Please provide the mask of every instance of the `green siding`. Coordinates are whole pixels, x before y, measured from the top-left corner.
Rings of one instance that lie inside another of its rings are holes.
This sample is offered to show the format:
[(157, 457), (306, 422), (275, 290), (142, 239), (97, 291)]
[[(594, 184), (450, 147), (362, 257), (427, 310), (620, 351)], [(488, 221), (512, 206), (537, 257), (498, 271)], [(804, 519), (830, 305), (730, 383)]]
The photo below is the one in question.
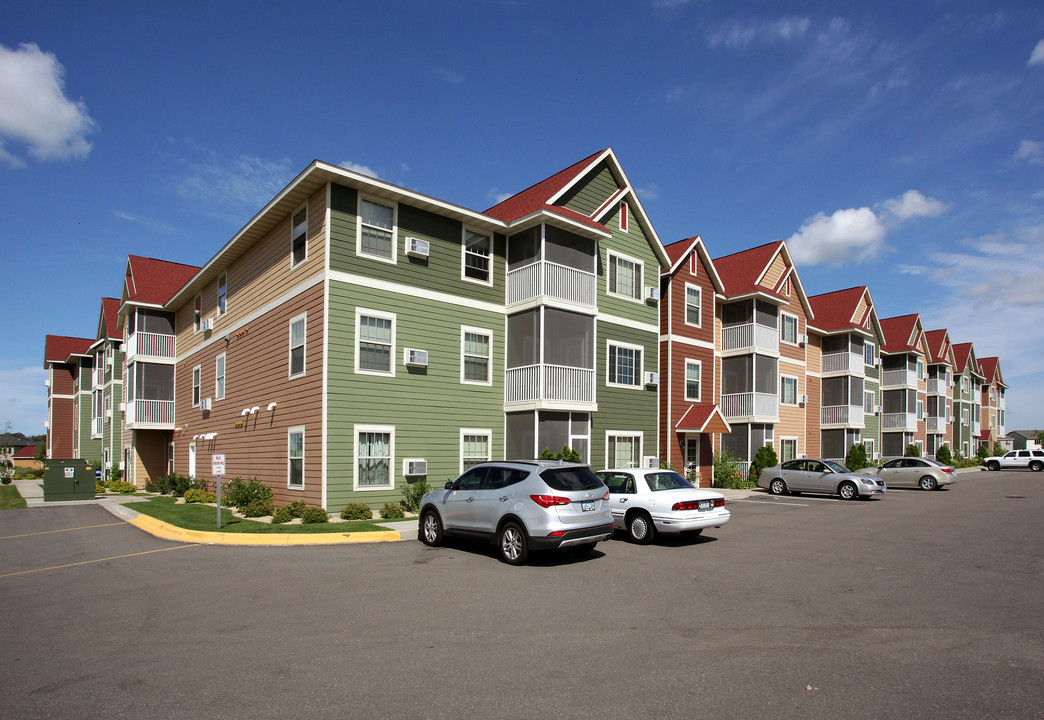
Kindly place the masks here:
[(600, 470), (606, 459), (606, 431), (627, 431), (643, 433), (643, 456), (660, 455), (658, 444), (658, 398), (657, 387), (642, 385), (640, 389), (618, 388), (607, 385), (608, 371), (608, 340), (643, 346), (642, 372), (658, 372), (657, 361), (658, 344), (656, 334), (602, 321), (598, 324), (597, 371), (596, 380), (598, 411), (592, 415), (591, 464)]
[(587, 179), (578, 183), (556, 203), (589, 217), (604, 204), (606, 200), (620, 189), (610, 170), (607, 162), (603, 162), (589, 175)]
[[(613, 238), (600, 242), (600, 257), (598, 263), (598, 305), (599, 311), (620, 317), (659, 326), (658, 303), (644, 300), (645, 287), (659, 287), (659, 261), (653, 250), (653, 240), (647, 237), (633, 217), (633, 213), (626, 233), (620, 231), (618, 221), (619, 207), (605, 221), (606, 227), (613, 231)], [(610, 251), (615, 252), (643, 262), (641, 302), (626, 299), (608, 293), (608, 267)]]

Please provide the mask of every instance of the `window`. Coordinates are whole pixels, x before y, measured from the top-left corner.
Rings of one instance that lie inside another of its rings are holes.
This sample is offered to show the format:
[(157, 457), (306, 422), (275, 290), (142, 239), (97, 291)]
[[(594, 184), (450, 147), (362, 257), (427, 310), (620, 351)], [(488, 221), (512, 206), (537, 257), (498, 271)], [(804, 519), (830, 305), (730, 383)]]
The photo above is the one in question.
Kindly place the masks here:
[(227, 270), (219, 276), (217, 288), (217, 309), (218, 315), (223, 315), (227, 310)]
[(490, 260), (491, 240), (489, 236), (471, 231), (465, 229), (464, 233), (463, 260), (463, 279), (486, 283), (491, 283)]
[(699, 451), (700, 443), (700, 435), (688, 434), (685, 439), (684, 458), (686, 471), (699, 471), (700, 461), (700, 455)]
[(357, 253), (363, 255), (391, 262), (395, 262), (395, 244), (394, 240), (395, 226), (395, 208), (380, 204), (364, 199), (360, 199), (360, 227), (357, 244)]
[(462, 331), (462, 357), (461, 382), (468, 383), (491, 384), (491, 363), (490, 358), (492, 333), (487, 330), (464, 327)]
[(308, 212), (307, 203), (301, 207), (293, 214), (291, 224), (291, 267), (295, 267), (303, 262), (307, 259), (307, 244)]
[(192, 407), (197, 407), (200, 403), (200, 392), (201, 370), (201, 366), (197, 365), (192, 369)]
[(306, 313), (290, 319), (289, 336), (289, 378), (299, 377), (305, 374), (305, 354), (306, 332)]
[(797, 317), (784, 313), (780, 313), (780, 337), (783, 342), (793, 344), (797, 344), (798, 338), (798, 332), (799, 322)]
[(876, 353), (876, 345), (867, 341), (864, 345), (864, 364), (868, 366), (873, 366), (875, 361)]
[(686, 293), (685, 298), (685, 323), (697, 327), (701, 326), (702, 294), (701, 288), (686, 283), (685, 289)]
[(796, 459), (797, 449), (797, 438), (780, 438), (780, 458), (781, 462), (788, 461)]
[(614, 432), (609, 431), (607, 435), (606, 468), (635, 468), (640, 466), (642, 438), (641, 432), (637, 434)]
[(362, 373), (395, 375), (392, 360), (394, 353), (394, 316), (370, 311), (357, 310), (357, 326), (356, 371)]
[(215, 363), (215, 400), (223, 399), (225, 395), (225, 372), (226, 354), (222, 353), (217, 356)]
[(387, 489), (393, 487), (394, 481), (391, 471), (394, 453), (394, 428), (389, 426), (356, 426), (356, 455), (357, 459), (355, 485), (355, 489)]
[(197, 293), (194, 300), (193, 324), (194, 332), (198, 333), (201, 329), (202, 315), (202, 293)]
[(875, 404), (875, 392), (869, 391), (864, 393), (864, 404), (863, 402), (864, 413), (869, 414), (873, 414), (875, 410), (874, 408)]
[(686, 360), (685, 369), (685, 400), (690, 401), (700, 401), (701, 383), (701, 375), (702, 365), (700, 361), (690, 360)]
[(628, 214), (629, 210), (628, 205), (625, 201), (620, 204), (619, 225), (619, 229), (623, 232), (628, 232)]
[(305, 427), (290, 427), (288, 431), (288, 488), (303, 489), (304, 485), (304, 439)]
[(924, 364), (922, 360), (918, 359), (916, 362), (916, 366), (917, 378), (920, 380), (925, 379), (925, 368)]
[(608, 257), (609, 273), (607, 289), (610, 294), (626, 297), (631, 299), (640, 300), (642, 289), (642, 262), (610, 252)]
[(460, 473), (464, 472), (476, 464), (490, 460), (491, 434), (491, 430), (484, 430), (462, 429), (460, 437), (461, 458)]
[(620, 386), (639, 387), (641, 383), (642, 353), (641, 348), (636, 346), (625, 346), (610, 342), (608, 346), (608, 384)]
[(798, 405), (798, 377), (780, 375), (780, 403), (786, 405)]
[(875, 442), (873, 438), (868, 438), (862, 440), (866, 453), (867, 458), (872, 460), (875, 456)]
[(924, 417), (924, 405), (922, 400), (918, 400), (916, 404), (916, 409), (917, 419), (921, 421)]

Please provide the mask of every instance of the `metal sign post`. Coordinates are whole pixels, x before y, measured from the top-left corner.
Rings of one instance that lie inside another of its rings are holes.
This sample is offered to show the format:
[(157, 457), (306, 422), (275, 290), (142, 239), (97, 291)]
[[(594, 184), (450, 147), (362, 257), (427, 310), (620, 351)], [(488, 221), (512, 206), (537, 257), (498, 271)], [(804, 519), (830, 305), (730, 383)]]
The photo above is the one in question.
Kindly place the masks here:
[(225, 473), (225, 454), (212, 454), (212, 474), (216, 476), (217, 490), (216, 494), (217, 506), (217, 529), (221, 529), (221, 493), (222, 477)]

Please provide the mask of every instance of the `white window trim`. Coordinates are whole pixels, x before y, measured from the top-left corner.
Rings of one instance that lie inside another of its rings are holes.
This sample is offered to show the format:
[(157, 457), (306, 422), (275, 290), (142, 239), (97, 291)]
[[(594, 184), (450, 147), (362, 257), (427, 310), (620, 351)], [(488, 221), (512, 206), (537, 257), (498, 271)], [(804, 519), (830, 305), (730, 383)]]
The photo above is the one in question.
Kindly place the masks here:
[(778, 446), (780, 462), (784, 462), (782, 450), (784, 442), (793, 442), (794, 446), (794, 455), (792, 459), (800, 459), (798, 439), (796, 436), (781, 436), (778, 440)]
[[(360, 193), (358, 197), (356, 221), (356, 256), (390, 264), (397, 264), (398, 234), (398, 203), (373, 197), (365, 196)], [(393, 212), (391, 234), (391, 258), (385, 258), (362, 252), (362, 233), (363, 223), (362, 219), (363, 211), (362, 206), (364, 201), (391, 208)]]
[[(353, 426), (353, 490), (358, 491), (384, 491), (395, 488), (395, 425), (367, 425), (359, 424)], [(360, 486), (358, 473), (359, 463), (359, 437), (360, 433), (384, 433), (389, 435), (389, 484), (384, 486)]]
[[(788, 407), (798, 407), (800, 403), (800, 377), (791, 375), (781, 374), (779, 376), (779, 383), (780, 393), (779, 404)], [(785, 402), (782, 400), (784, 379), (794, 381), (794, 403), (789, 403)]]
[[(226, 269), (219, 275), (216, 290), (216, 307), (217, 315), (220, 316), (227, 314), (228, 310), (228, 273)], [(225, 310), (221, 310), (221, 294), (220, 290), (223, 285), (224, 287)]]
[[(606, 277), (606, 291), (608, 295), (640, 304), (644, 303), (644, 262), (639, 259), (611, 250), (607, 250)], [(635, 264), (635, 285), (638, 296), (634, 297), (620, 293), (610, 289), (609, 271), (609, 267), (617, 257), (618, 258)]]
[(487, 455), (484, 461), (488, 461), (492, 459), (492, 429), (487, 429), (461, 428), (459, 435), (459, 451), (458, 474), (464, 473), (464, 442), (465, 436), (484, 436), (486, 439)]
[[(779, 336), (780, 342), (796, 347), (801, 336), (800, 329), (800, 320), (798, 316), (791, 313), (781, 312), (779, 314)], [(784, 318), (789, 318), (794, 320), (794, 342), (784, 339), (784, 329), (785, 325)]]
[[(215, 375), (214, 398), (214, 402), (224, 399), (227, 389), (227, 353), (219, 353), (215, 358)], [(220, 361), (222, 371), (220, 377), (218, 374), (218, 363)], [(220, 394), (218, 382), (219, 377), (222, 381)]]
[(201, 365), (195, 365), (192, 370), (192, 394), (191, 398), (192, 402), (191, 407), (199, 407), (202, 396), (202, 380)]
[[(492, 386), (492, 376), (494, 337), (492, 330), (468, 326), (461, 326), (460, 341), (460, 381), (462, 384)], [(465, 379), (465, 362), (466, 358), (465, 349), (465, 341), (467, 333), (483, 335), (489, 338), (489, 355), (487, 358), (487, 379), (484, 381), (471, 380)]]
[[(493, 262), (494, 256), (493, 251), (494, 237), (493, 233), (478, 230), (471, 228), (465, 226), (462, 230), (461, 243), (461, 279), (466, 282), (489, 286), (493, 285)], [(488, 268), (487, 267), (488, 276), (487, 280), (482, 280), (466, 276), (466, 259), (468, 254), (467, 245), (467, 236), (469, 232), (487, 237), (489, 238), (489, 253), (486, 257)]]
[[(305, 376), (307, 371), (307, 311), (291, 318), (288, 324), (288, 379), (295, 379)], [(302, 368), (301, 372), (294, 374), (292, 366), (292, 355), (294, 347), (292, 343), (293, 331), (293, 325), (299, 321), (304, 323), (302, 334), (303, 341), (301, 347), (303, 348), (302, 357)]]
[[(702, 369), (702, 361), (696, 359), (686, 358), (684, 366), (685, 372), (683, 380), (684, 384), (683, 390), (685, 402), (701, 402), (703, 386)], [(699, 373), (699, 393), (695, 398), (688, 395), (688, 369), (690, 364), (696, 365)]]
[[(362, 308), (357, 308), (355, 322), (354, 365), (354, 373), (388, 377), (394, 377), (396, 369), (396, 314)], [(359, 365), (361, 337), (360, 330), (360, 321), (363, 316), (373, 317), (391, 320), (391, 342), (388, 371), (382, 371), (367, 369), (361, 369)]]
[[(876, 404), (876, 394), (872, 391), (868, 391), (864, 390), (864, 397), (863, 402), (864, 414), (872, 414), (874, 408)], [(869, 402), (870, 410), (867, 410), (867, 401), (869, 398)]]
[[(644, 389), (643, 377), (645, 357), (645, 350), (644, 346), (625, 343), (614, 340), (607, 340), (606, 365), (606, 386), (610, 387), (636, 390), (640, 390)], [(636, 363), (636, 384), (625, 384), (610, 381), (611, 351), (613, 347), (634, 350), (639, 353), (639, 363)]]
[[(875, 343), (868, 341), (864, 342), (864, 366), (873, 366), (877, 356), (877, 347)], [(868, 356), (868, 352), (870, 362), (867, 362)]]
[(640, 467), (642, 457), (644, 457), (644, 433), (640, 431), (607, 430), (605, 434), (605, 468), (616, 468), (615, 461), (611, 461), (609, 455), (609, 442), (610, 438), (638, 438), (638, 445), (637, 459), (638, 465), (635, 467)]
[[(293, 269), (307, 262), (308, 258), (308, 243), (309, 213), (308, 202), (306, 201), (293, 210), (290, 216), (290, 267)], [(294, 218), (302, 209), (305, 211), (304, 230), (305, 241), (304, 244), (304, 257), (298, 262), (294, 263), (294, 247), (295, 233)]]
[[(305, 426), (293, 426), (288, 428), (287, 433), (287, 490), (301, 491), (305, 489), (305, 470), (306, 448), (306, 439)], [(296, 433), (301, 433), (301, 486), (295, 486), (290, 484), (290, 464), (291, 460), (290, 451), (290, 437)]]
[[(686, 326), (701, 328), (702, 326), (703, 303), (702, 292), (702, 287), (691, 283), (685, 282), (684, 306), (683, 311), (684, 322)], [(699, 321), (695, 323), (690, 322), (688, 318), (688, 311), (689, 307), (688, 298), (689, 289), (695, 290), (699, 298)]]
[(203, 317), (202, 292), (198, 292), (194, 297), (193, 304), (193, 334), (201, 333), (201, 325)]

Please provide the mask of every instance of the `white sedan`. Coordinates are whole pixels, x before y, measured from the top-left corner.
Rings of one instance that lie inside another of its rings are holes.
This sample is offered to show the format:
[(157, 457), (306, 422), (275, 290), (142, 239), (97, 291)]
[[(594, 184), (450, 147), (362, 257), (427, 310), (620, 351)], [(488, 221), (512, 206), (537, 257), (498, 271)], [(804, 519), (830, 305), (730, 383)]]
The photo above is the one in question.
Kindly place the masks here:
[(721, 493), (697, 488), (677, 472), (659, 469), (609, 469), (595, 473), (609, 489), (610, 502), (615, 528), (625, 528), (633, 542), (644, 544), (651, 543), (657, 532), (699, 535), (706, 527), (719, 527), (730, 520), (730, 512), (725, 507), (725, 498)]

